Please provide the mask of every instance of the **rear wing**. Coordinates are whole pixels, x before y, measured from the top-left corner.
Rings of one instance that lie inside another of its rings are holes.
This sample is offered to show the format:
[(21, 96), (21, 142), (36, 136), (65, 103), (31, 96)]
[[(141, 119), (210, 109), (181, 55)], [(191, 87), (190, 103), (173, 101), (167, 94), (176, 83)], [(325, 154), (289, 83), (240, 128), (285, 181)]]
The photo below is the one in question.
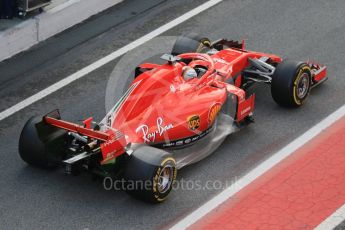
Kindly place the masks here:
[[(84, 136), (91, 142), (96, 140), (100, 141), (99, 148), (102, 154), (103, 158), (101, 164), (113, 159), (122, 154), (125, 153), (125, 149), (126, 143), (125, 136), (119, 131), (111, 129), (107, 129), (106, 131), (101, 131), (97, 130), (97, 126), (94, 130), (91, 127), (92, 118), (89, 118), (83, 121), (84, 126), (70, 122), (62, 120), (59, 112), (60, 111), (56, 110), (50, 113), (49, 113), (43, 117), (43, 121), (47, 124), (51, 125), (58, 128)], [(72, 160), (70, 159), (65, 161), (65, 163), (75, 163), (74, 159), (80, 161), (83, 158), (77, 157)], [(84, 153), (85, 157), (88, 155)]]
[(65, 121), (45, 115), (43, 119), (45, 123), (49, 124), (54, 126), (68, 131), (77, 133), (95, 139), (102, 141), (106, 141), (110, 140), (111, 136), (111, 134), (83, 127), (83, 126), (69, 122)]

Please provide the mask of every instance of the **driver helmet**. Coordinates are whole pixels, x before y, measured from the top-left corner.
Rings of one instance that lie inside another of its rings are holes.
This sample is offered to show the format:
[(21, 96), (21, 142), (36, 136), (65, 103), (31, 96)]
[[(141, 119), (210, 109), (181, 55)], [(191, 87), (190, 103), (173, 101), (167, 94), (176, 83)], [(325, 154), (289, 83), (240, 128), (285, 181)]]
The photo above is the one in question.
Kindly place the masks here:
[(183, 67), (182, 71), (182, 75), (185, 81), (188, 81), (194, 78), (197, 78), (197, 72), (194, 70), (195, 69), (189, 66), (184, 66), (186, 67)]

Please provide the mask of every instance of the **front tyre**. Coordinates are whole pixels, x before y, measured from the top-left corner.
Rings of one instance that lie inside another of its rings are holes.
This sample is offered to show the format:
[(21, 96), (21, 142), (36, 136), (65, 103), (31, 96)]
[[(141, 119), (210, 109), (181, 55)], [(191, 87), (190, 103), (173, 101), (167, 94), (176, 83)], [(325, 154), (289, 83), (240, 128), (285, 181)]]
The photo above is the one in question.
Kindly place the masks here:
[(282, 106), (289, 107), (298, 107), (303, 105), (309, 95), (311, 87), (311, 72), (310, 67), (305, 63), (288, 61), (284, 61), (281, 63), (279, 63), (272, 77), (271, 92), (273, 98), (275, 102)]
[(176, 56), (185, 53), (205, 53), (211, 47), (211, 43), (210, 39), (201, 36), (195, 33), (190, 33), (183, 35), (179, 36), (175, 42), (174, 46), (173, 46), (171, 54)]
[(135, 150), (128, 162), (124, 177), (126, 181), (126, 185), (125, 189), (127, 193), (139, 199), (150, 202), (157, 203), (163, 202), (168, 196), (176, 179), (177, 169), (175, 160), (170, 154), (162, 150), (147, 146), (142, 146)]

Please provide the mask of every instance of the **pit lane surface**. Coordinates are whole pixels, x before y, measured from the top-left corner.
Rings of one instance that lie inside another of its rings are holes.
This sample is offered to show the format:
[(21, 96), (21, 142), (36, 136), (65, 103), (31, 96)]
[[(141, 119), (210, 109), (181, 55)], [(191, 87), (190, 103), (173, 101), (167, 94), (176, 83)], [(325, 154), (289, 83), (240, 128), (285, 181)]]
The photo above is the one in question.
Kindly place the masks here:
[[(199, 163), (183, 169), (179, 172), (178, 179), (200, 181), (204, 186), (209, 180), (231, 181), (235, 180), (308, 129), (345, 102), (344, 79), (345, 52), (344, 48), (345, 20), (343, 14), (345, 7), (345, 2), (339, 0), (330, 2), (316, 1), (254, 1), (249, 0), (241, 1), (225, 1), (169, 31), (165, 35), (175, 35), (191, 31), (207, 35), (212, 39), (223, 37), (234, 39), (246, 38), (249, 49), (274, 53), (293, 59), (302, 60), (312, 59), (328, 65), (330, 80), (312, 92), (309, 100), (303, 108), (296, 110), (280, 108), (271, 99), (269, 86), (259, 85), (254, 88), (257, 94), (255, 117), (256, 123), (230, 136), (214, 154)], [(133, 199), (120, 191), (104, 191), (101, 181), (92, 181), (89, 175), (85, 174), (77, 177), (71, 177), (59, 172), (48, 172), (30, 167), (21, 161), (18, 155), (17, 144), (21, 129), (27, 118), (34, 114), (42, 114), (59, 107), (65, 119), (76, 121), (94, 114), (95, 120), (100, 120), (104, 114), (104, 97), (107, 78), (116, 62), (112, 62), (25, 109), (0, 122), (0, 141), (1, 145), (0, 178), (0, 221), (2, 229), (62, 229), (159, 228), (168, 226), (220, 192), (216, 189), (194, 190), (179, 189), (173, 192), (167, 201), (160, 205), (151, 205)], [(0, 64), (1, 76), (0, 107), (1, 111), (51, 84), (182, 14), (203, 1), (191, 1), (187, 3), (182, 1), (170, 2), (149, 1), (153, 8), (147, 5), (143, 6), (131, 1), (120, 6), (122, 14), (127, 15), (127, 20), (119, 23), (117, 7), (102, 14), (6, 62)], [(138, 12), (146, 8), (146, 12), (138, 15), (132, 14), (134, 5)], [(111, 26), (110, 20), (120, 25)]]

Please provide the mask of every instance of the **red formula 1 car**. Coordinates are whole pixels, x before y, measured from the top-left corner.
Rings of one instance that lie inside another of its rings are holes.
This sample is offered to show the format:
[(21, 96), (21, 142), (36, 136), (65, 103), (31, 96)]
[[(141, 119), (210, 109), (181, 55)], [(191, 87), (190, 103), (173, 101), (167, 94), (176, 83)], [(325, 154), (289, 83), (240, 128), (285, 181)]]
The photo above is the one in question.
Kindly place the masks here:
[(21, 133), (19, 144), (19, 152), (22, 159), (28, 163), (39, 167), (52, 168), (63, 165), (67, 173), (77, 173), (84, 169), (105, 176), (122, 176), (127, 183), (135, 183), (128, 192), (142, 199), (157, 202), (163, 201), (169, 193), (176, 178), (177, 169), (203, 157), (197, 155), (190, 157), (187, 163), (175, 160), (180, 156), (171, 150), (186, 149), (205, 139), (217, 128), (217, 121), (221, 114), (232, 118), (231, 122), (237, 125), (249, 124), (253, 119), (255, 95), (247, 95), (246, 89), (255, 83), (265, 83), (270, 84), (273, 99), (280, 105), (288, 107), (299, 107), (305, 102), (311, 89), (326, 80), (326, 67), (316, 63), (283, 61), (279, 56), (246, 50), (244, 44), (223, 39), (212, 42), (208, 39), (192, 34), (177, 38), (171, 54), (161, 56), (167, 62), (162, 65), (146, 63), (135, 68), (135, 78), (125, 93), (101, 122), (96, 124), (89, 117), (81, 125), (61, 120), (59, 112), (54, 111), (42, 117), (33, 117), (26, 124)]

